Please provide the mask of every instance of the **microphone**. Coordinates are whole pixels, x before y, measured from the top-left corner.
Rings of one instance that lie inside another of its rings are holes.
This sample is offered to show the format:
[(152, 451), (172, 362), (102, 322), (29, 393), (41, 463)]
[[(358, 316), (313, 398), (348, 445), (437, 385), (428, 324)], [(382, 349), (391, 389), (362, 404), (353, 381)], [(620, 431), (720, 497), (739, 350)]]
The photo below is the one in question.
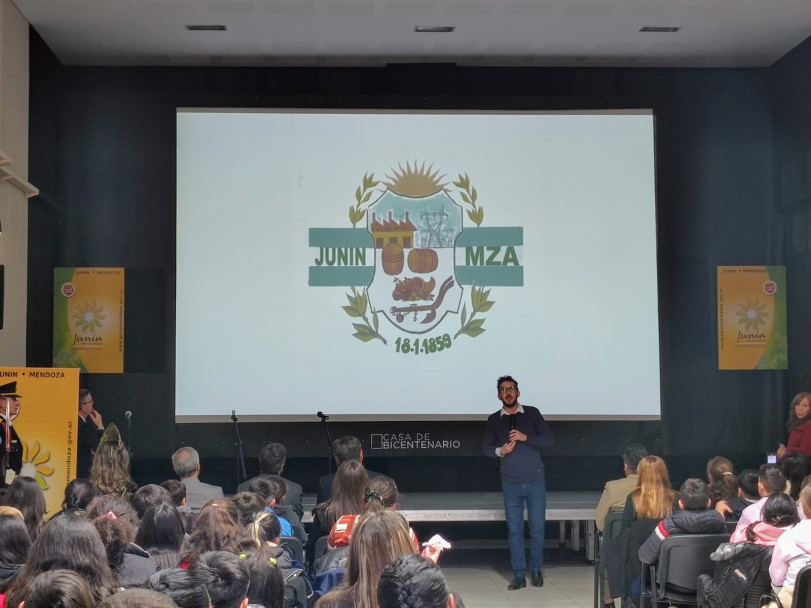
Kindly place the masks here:
[(125, 411), (124, 415), (128, 422), (131, 421), (132, 416), (132, 412), (130, 411)]
[(319, 411), (316, 415), (323, 421), (325, 421), (329, 420), (329, 416), (324, 414), (323, 412)]
[(232, 410), (231, 420), (236, 423), (237, 422), (237, 418), (235, 412), (235, 410)]
[(509, 420), (509, 427), (510, 431), (514, 430), (516, 426), (516, 418), (515, 414), (512, 414), (508, 416)]

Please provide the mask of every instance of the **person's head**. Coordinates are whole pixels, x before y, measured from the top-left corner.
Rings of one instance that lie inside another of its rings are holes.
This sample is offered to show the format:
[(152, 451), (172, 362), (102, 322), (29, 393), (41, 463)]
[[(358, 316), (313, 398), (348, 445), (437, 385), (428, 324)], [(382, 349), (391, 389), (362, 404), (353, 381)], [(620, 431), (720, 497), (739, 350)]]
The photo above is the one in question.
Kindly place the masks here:
[(676, 494), (672, 490), (666, 465), (663, 459), (654, 455), (647, 455), (640, 460), (637, 470), (638, 475), (637, 486), (632, 493), (632, 498), (637, 518), (656, 518), (660, 519), (671, 515)]
[(61, 506), (63, 510), (78, 512), (84, 511), (88, 505), (98, 494), (98, 490), (89, 480), (81, 478), (76, 478), (67, 484), (64, 494), (64, 499)]
[(212, 602), (206, 589), (193, 574), (186, 569), (178, 568), (169, 568), (160, 570), (150, 576), (146, 584), (151, 589), (167, 596), (172, 599), (179, 608), (210, 608)]
[(365, 494), (370, 480), (367, 473), (360, 461), (350, 460), (344, 462), (339, 466), (332, 483), (332, 497), (317, 508), (321, 522), (325, 529), (330, 528), (342, 515), (361, 513), (365, 508)]
[(181, 480), (187, 478), (199, 475), (200, 460), (198, 452), (194, 448), (186, 446), (180, 448), (174, 452), (171, 459), (174, 471)]
[(800, 495), (799, 502), (806, 517), (807, 518), (811, 518), (811, 485), (807, 486), (801, 490)]
[(44, 494), (38, 483), (32, 477), (20, 476), (15, 478), (7, 489), (2, 504), (17, 508), (23, 513), (25, 524), (32, 541), (35, 540), (43, 522), (43, 517), (46, 511), (46, 503)]
[(161, 482), (160, 486), (167, 490), (170, 494), (172, 503), (177, 507), (185, 505), (186, 499), (186, 486), (178, 480), (170, 479), (165, 481)]
[(241, 526), (245, 526), (252, 522), (256, 513), (264, 511), (266, 504), (265, 500), (259, 494), (252, 492), (241, 492), (236, 494), (230, 499), (236, 506), (238, 513), (238, 522)]
[(799, 517), (795, 501), (787, 494), (781, 492), (769, 496), (764, 504), (762, 515), (763, 521), (776, 527), (784, 528), (798, 523)]
[(637, 468), (638, 476), (638, 486), (647, 485), (665, 486), (670, 487), (669, 475), (665, 461), (658, 456), (653, 455), (649, 455), (642, 458), (639, 463)]
[(129, 453), (121, 438), (119, 431), (115, 425), (110, 424), (105, 431), (96, 449), (91, 470), (90, 480), (98, 489), (99, 493), (123, 497), (128, 497), (134, 485), (129, 474), (130, 462)]
[(497, 383), (497, 392), (498, 398), (502, 403), (505, 408), (509, 409), (515, 407), (518, 403), (518, 398), (520, 394), (517, 381), (510, 375), (505, 375), (498, 378)]
[(270, 443), (263, 446), (259, 455), (259, 469), (261, 474), (265, 474), (280, 475), (286, 462), (286, 450), (285, 446), (279, 443)]
[(248, 486), (248, 492), (255, 494), (261, 497), (265, 504), (270, 498), (274, 496), (274, 487), (267, 478), (258, 478), (251, 481)]
[(13, 420), (19, 413), (21, 405), (19, 400), (22, 396), (16, 393), (17, 382), (15, 381), (1, 385), (0, 387), (0, 416), (5, 420), (8, 410), (8, 414)]
[(58, 569), (64, 569), (76, 572), (90, 585), (96, 603), (100, 601), (117, 588), (117, 584), (108, 563), (105, 548), (98, 533), (92, 523), (83, 517), (66, 511), (62, 516), (53, 518), (45, 525), (31, 547), (25, 565), (20, 572), (18, 579), (7, 594), (7, 605), (16, 606), (25, 599), (28, 589), (36, 576), (42, 573)]
[(727, 501), (738, 497), (739, 495), (736, 479), (732, 477), (728, 477), (719, 481), (715, 481), (707, 484), (708, 492), (713, 508), (720, 501)]
[(5, 569), (7, 570), (19, 568), (24, 564), (31, 545), (31, 540), (24, 522), (22, 518), (11, 514), (2, 514), (0, 517), (0, 569)]
[(169, 502), (163, 502), (158, 505), (149, 507), (144, 514), (135, 539), (136, 544), (148, 551), (161, 568), (170, 568), (175, 566), (179, 563), (181, 553), (185, 545), (185, 534), (183, 521), (176, 507)]
[(189, 539), (191, 550), (185, 557), (192, 561), (201, 554), (207, 551), (228, 551), (237, 555), (242, 546), (250, 542), (244, 530), (238, 523), (239, 515), (234, 503), (228, 499), (221, 498), (208, 501), (202, 508), (193, 529)]
[(385, 476), (378, 476), (369, 480), (369, 487), (365, 494), (367, 510), (390, 509), (395, 509), (399, 498), (399, 492), (396, 483), (392, 478)]
[(87, 581), (77, 573), (66, 569), (59, 569), (41, 573), (33, 578), (24, 597), (25, 608), (94, 608), (96, 604), (92, 591)]
[(206, 588), (210, 596), (213, 608), (244, 608), (249, 604), (247, 595), (250, 582), (248, 569), (243, 560), (235, 554), (224, 551), (210, 551), (202, 554), (190, 565), (190, 569), (197, 578)]
[(455, 604), (453, 596), (449, 593), (445, 579), (439, 567), (432, 561), (415, 554), (406, 554), (397, 558), (382, 571), (377, 588), (377, 601), (379, 608), (441, 608), (454, 608)]
[(100, 517), (109, 513), (115, 514), (116, 518), (124, 521), (134, 529), (138, 524), (137, 514), (128, 501), (118, 497), (106, 495), (101, 495), (93, 499), (88, 505), (86, 512), (86, 517), (90, 520)]
[(377, 586), (380, 574), (386, 566), (399, 556), (414, 553), (415, 549), (410, 537), (407, 524), (404, 518), (396, 512), (387, 510), (370, 512), (363, 515), (355, 526), (349, 548), (344, 579), (348, 587), (348, 592), (354, 597), (356, 608), (374, 608), (376, 604)]
[(78, 406), (79, 415), (86, 419), (92, 412), (94, 408), (94, 402), (91, 393), (86, 389), (80, 389), (79, 393)]
[(807, 392), (800, 392), (794, 396), (791, 402), (790, 407), (788, 426), (790, 431), (811, 418), (811, 393)]
[(632, 474), (637, 472), (638, 465), (641, 459), (648, 455), (647, 449), (641, 443), (631, 443), (626, 446), (623, 455), (623, 463), (627, 474)]
[(760, 496), (765, 497), (785, 490), (786, 484), (786, 479), (779, 465), (770, 463), (761, 465), (758, 472), (758, 491)]
[(779, 465), (786, 479), (789, 483), (790, 494), (792, 498), (797, 499), (802, 485), (802, 481), (811, 471), (811, 462), (806, 454), (798, 451), (792, 451), (784, 454), (783, 458), (780, 460)]
[(335, 439), (332, 446), (335, 460), (338, 466), (345, 462), (354, 460), (362, 463), (363, 455), (362, 448), (360, 440), (354, 436), (345, 436)]
[(722, 456), (717, 456), (708, 461), (707, 466), (707, 482), (711, 483), (715, 481), (721, 481), (725, 475), (726, 476), (734, 475), (734, 466), (730, 460)]
[(126, 589), (108, 597), (103, 602), (99, 603), (97, 608), (178, 608), (172, 599), (165, 595), (149, 589), (137, 588)]
[(266, 478), (269, 483), (272, 490), (272, 496), (274, 500), (274, 504), (278, 505), (282, 505), (286, 496), (287, 488), (286, 484), (280, 476), (276, 475), (273, 475)]
[(682, 510), (703, 510), (709, 508), (710, 502), (707, 485), (703, 480), (696, 478), (688, 478), (682, 485), (679, 491), (679, 505)]
[(281, 534), (281, 525), (279, 519), (274, 513), (266, 511), (261, 511), (254, 514), (252, 521), (248, 524), (247, 528), (251, 539), (257, 548), (261, 548), (268, 541), (278, 545)]
[(97, 530), (106, 550), (108, 564), (113, 572), (119, 572), (123, 564), (125, 554), (130, 544), (134, 541), (135, 533), (132, 524), (124, 519), (120, 519), (111, 511), (110, 511), (91, 520), (91, 522)]
[(739, 488), (739, 496), (746, 499), (755, 500), (759, 498), (758, 485), (758, 472), (754, 469), (745, 469), (737, 476), (737, 480)]
[(144, 514), (149, 507), (155, 506), (164, 502), (171, 502), (171, 496), (167, 490), (156, 484), (148, 484), (139, 488), (133, 495), (131, 503), (137, 514), (139, 519), (143, 518)]
[(260, 605), (266, 608), (284, 608), (284, 582), (280, 569), (275, 563), (275, 559), (271, 558), (268, 554), (261, 551), (249, 552), (244, 561), (249, 573), (250, 583), (247, 594), (250, 604)]

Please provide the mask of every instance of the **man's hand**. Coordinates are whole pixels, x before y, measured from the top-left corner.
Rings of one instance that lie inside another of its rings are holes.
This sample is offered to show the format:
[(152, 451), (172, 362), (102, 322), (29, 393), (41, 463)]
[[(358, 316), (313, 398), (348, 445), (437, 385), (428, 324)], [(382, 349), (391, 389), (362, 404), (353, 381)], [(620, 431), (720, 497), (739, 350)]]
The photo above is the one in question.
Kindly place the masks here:
[(502, 456), (510, 453), (515, 449), (516, 442), (511, 440), (506, 443), (500, 448), (500, 452)]
[(99, 430), (104, 428), (101, 415), (98, 411), (94, 410), (89, 415), (92, 422), (96, 425)]
[(513, 443), (520, 441), (521, 442), (525, 442), (527, 439), (527, 435), (516, 429), (513, 429), (509, 434), (509, 440)]
[(777, 450), (776, 455), (778, 460), (781, 460), (785, 455), (787, 451), (786, 445), (780, 444)]

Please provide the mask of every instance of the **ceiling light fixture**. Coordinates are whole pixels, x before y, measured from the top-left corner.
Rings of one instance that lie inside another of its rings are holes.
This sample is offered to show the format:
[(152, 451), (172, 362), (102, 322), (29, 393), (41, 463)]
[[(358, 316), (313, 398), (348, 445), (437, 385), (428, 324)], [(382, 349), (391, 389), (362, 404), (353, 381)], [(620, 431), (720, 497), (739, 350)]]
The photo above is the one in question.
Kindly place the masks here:
[(419, 33), (449, 33), (455, 31), (455, 26), (414, 26), (414, 32)]
[(227, 31), (226, 25), (186, 25), (186, 29), (189, 31)]
[(680, 31), (681, 27), (654, 26), (643, 26), (638, 32), (661, 33), (674, 33)]

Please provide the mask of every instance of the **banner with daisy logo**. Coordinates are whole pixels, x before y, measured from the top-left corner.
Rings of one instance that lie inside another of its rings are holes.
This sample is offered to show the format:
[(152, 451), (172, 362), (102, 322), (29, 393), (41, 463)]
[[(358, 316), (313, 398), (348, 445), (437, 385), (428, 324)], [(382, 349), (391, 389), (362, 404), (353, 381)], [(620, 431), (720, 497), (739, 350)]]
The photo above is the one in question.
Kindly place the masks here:
[(717, 273), (718, 340), (719, 370), (787, 369), (786, 274), (784, 266), (718, 266)]
[(22, 466), (19, 475), (33, 478), (44, 492), (46, 500), (46, 520), (60, 510), (66, 484), (75, 477), (76, 465), (79, 377), (79, 370), (75, 368), (28, 368), (0, 367), (0, 385), (16, 381), (14, 392), (18, 394), (19, 410), (12, 418), (12, 424), (22, 446)]
[(86, 373), (124, 373), (124, 302), (125, 274), (123, 268), (54, 268), (54, 304), (53, 365), (59, 367), (75, 367)]

